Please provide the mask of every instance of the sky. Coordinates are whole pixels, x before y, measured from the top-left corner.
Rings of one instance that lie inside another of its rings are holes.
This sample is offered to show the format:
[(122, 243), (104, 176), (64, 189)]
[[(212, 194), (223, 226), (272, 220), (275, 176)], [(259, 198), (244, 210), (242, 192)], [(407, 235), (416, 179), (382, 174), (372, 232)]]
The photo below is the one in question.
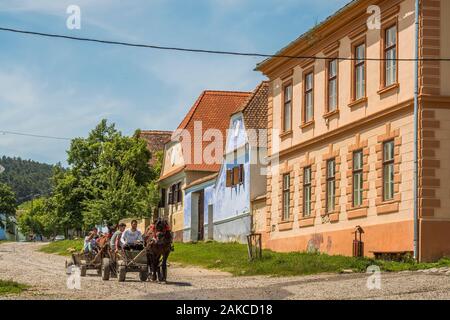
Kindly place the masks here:
[[(202, 91), (207, 89), (218, 90), (252, 91), (264, 77), (253, 69), (262, 58), (222, 56), (162, 51), (105, 45), (0, 32), (0, 130), (69, 138), (84, 137), (104, 117), (126, 135), (132, 134), (136, 129), (174, 130)], [(2, 0), (0, 4), (0, 27), (22, 29), (80, 37), (88, 37), (147, 44), (231, 51), (255, 52), (272, 54), (346, 4), (348, 0), (128, 0)], [(0, 134), (0, 155), (15, 156), (52, 164), (59, 162), (65, 164), (66, 153), (71, 141), (26, 137)], [(71, 5), (78, 5), (81, 10), (81, 30), (69, 30), (66, 25), (67, 9)]]

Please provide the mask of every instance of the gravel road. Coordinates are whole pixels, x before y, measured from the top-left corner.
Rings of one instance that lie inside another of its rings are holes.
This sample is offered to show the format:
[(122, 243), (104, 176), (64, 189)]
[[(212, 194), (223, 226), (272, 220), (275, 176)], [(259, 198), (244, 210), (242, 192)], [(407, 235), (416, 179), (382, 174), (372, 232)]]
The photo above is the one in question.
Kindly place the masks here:
[(369, 290), (366, 285), (368, 274), (334, 274), (294, 277), (268, 277), (264, 276), (242, 277), (234, 277), (227, 273), (193, 267), (183, 267), (171, 264), (168, 273), (169, 284), (161, 284), (149, 282), (140, 283), (137, 273), (128, 274), (125, 283), (118, 283), (116, 279), (105, 282), (92, 270), (88, 271), (88, 276), (81, 279), (81, 290), (69, 290), (66, 285), (67, 277), (64, 266), (65, 257), (41, 253), (36, 250), (43, 244), (33, 243), (5, 243), (0, 245), (0, 280), (12, 280), (30, 285), (30, 289), (17, 296), (7, 296), (0, 299), (122, 299), (213, 299), (218, 300), (241, 299), (249, 300), (256, 299), (411, 299), (450, 299), (450, 275), (442, 270), (425, 272), (381, 273), (381, 290)]

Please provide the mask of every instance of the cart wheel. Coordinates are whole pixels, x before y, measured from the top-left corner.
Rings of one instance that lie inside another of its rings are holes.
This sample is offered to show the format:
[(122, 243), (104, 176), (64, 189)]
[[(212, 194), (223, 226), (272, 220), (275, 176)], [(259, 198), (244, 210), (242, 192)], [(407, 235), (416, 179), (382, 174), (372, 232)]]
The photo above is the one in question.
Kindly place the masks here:
[(104, 258), (103, 261), (102, 265), (100, 271), (101, 269), (102, 280), (106, 280), (105, 281), (109, 280), (111, 272), (110, 258)]
[(100, 266), (97, 270), (97, 275), (101, 276), (102, 274), (102, 267)]
[(118, 271), (118, 281), (120, 282), (124, 282), (126, 278), (126, 267), (124, 266), (119, 266)]
[(143, 282), (147, 281), (149, 274), (148, 275), (148, 270), (146, 268), (142, 268), (139, 272), (139, 277), (142, 282)]
[(80, 276), (85, 277), (87, 273), (87, 266), (84, 264), (83, 263), (80, 267)]

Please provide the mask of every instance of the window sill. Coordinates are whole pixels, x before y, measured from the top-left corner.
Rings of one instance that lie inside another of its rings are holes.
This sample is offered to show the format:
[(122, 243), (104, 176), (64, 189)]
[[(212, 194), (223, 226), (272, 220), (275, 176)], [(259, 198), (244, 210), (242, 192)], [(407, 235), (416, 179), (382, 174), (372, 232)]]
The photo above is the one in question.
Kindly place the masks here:
[(338, 108), (333, 111), (325, 113), (323, 116), (324, 119), (328, 119), (334, 116), (339, 115), (339, 110)]
[(380, 203), (382, 204), (377, 205), (377, 214), (380, 215), (390, 214), (399, 212), (399, 205), (400, 201), (396, 200), (390, 200), (392, 201), (387, 201)]
[(303, 123), (300, 127), (301, 129), (305, 129), (310, 127), (314, 125), (315, 123), (314, 119), (313, 121), (312, 119), (311, 121)]
[(301, 228), (310, 227), (315, 225), (315, 216), (310, 216), (308, 217), (303, 217), (300, 219), (299, 220), (299, 227)]
[(288, 131), (287, 131), (280, 134), (279, 137), (282, 139), (284, 139), (292, 136), (293, 132), (292, 130)]
[(328, 213), (323, 214), (321, 215), (322, 219), (323, 222), (324, 220), (324, 218), (328, 217), (329, 219), (329, 221), (327, 222), (334, 223), (339, 221), (339, 219), (340, 211), (336, 210), (335, 211)]
[(289, 221), (291, 220), (287, 221), (283, 221), (279, 223), (278, 230), (281, 231), (288, 231), (293, 229), (293, 221)]
[(385, 87), (381, 89), (377, 92), (380, 96), (381, 95), (388, 93), (392, 91), (397, 91), (397, 93), (400, 86), (399, 83), (395, 83), (395, 84)]
[(356, 207), (349, 210), (347, 210), (347, 218), (350, 220), (359, 218), (363, 218), (368, 216), (368, 208), (366, 207)]
[(367, 103), (368, 99), (369, 98), (366, 97), (356, 100), (353, 101), (348, 104), (349, 109), (354, 107), (362, 104)]

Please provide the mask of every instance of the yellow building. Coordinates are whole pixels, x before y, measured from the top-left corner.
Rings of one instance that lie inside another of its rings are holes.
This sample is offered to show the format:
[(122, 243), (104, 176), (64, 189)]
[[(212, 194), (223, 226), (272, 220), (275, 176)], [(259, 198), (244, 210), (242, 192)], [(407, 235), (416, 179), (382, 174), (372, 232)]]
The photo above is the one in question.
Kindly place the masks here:
[[(312, 57), (308, 59), (269, 58), (256, 67), (270, 79), (268, 122), (269, 131), (268, 152), (272, 174), (267, 180), (266, 215), (264, 219), (264, 247), (280, 251), (297, 251), (316, 250), (332, 254), (352, 255), (354, 231), (360, 225), (363, 230), (364, 254), (370, 256), (379, 253), (413, 253), (416, 233), (420, 260), (432, 260), (450, 254), (450, 124), (450, 62), (423, 60), (419, 63), (418, 126), (418, 161), (417, 198), (414, 193), (415, 141), (414, 117), (415, 61), (402, 59), (415, 59), (415, 0), (356, 0), (281, 50), (277, 55)], [(450, 57), (450, 0), (420, 0), (419, 58)], [(414, 200), (417, 199), (417, 220), (414, 214)], [(381, 17), (369, 9), (375, 9), (380, 8)]]

